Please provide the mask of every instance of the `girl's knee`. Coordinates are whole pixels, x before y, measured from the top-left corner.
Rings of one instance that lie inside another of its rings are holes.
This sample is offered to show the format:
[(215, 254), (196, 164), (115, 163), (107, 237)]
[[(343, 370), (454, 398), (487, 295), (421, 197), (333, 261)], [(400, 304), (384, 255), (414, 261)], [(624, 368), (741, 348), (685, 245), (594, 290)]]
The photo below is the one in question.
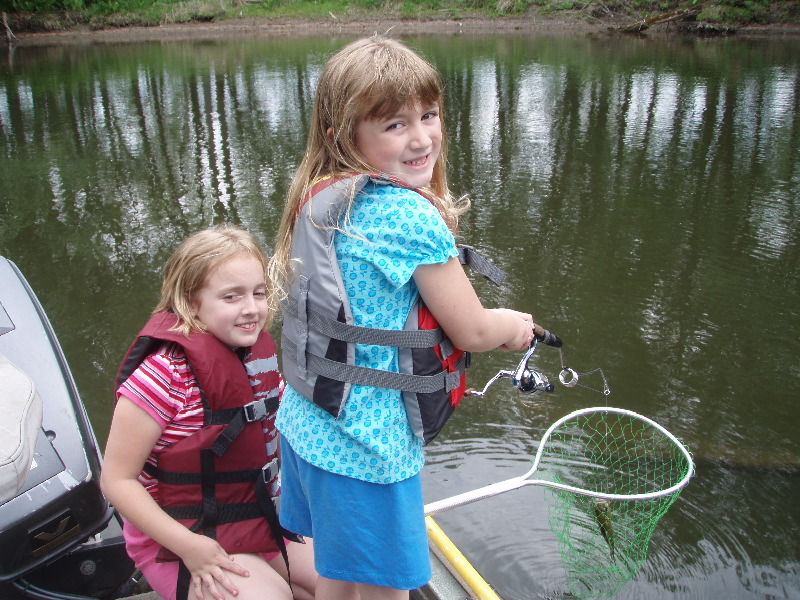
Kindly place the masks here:
[(236, 600), (262, 600), (266, 598), (277, 600), (293, 600), (293, 594), (286, 580), (260, 556), (256, 554), (235, 554), (233, 559), (248, 570), (249, 576), (245, 577), (230, 575), (239, 590)]
[(318, 580), (316, 592), (316, 598), (320, 600), (360, 600), (358, 585), (356, 583), (330, 579), (320, 576)]
[[(314, 564), (313, 545), (311, 540), (307, 539), (305, 544), (295, 543), (287, 544), (287, 549), (291, 579), (291, 584), (295, 600), (314, 600), (315, 596), (318, 577)], [(280, 554), (269, 562), (272, 568), (286, 579), (288, 576), (283, 558)]]

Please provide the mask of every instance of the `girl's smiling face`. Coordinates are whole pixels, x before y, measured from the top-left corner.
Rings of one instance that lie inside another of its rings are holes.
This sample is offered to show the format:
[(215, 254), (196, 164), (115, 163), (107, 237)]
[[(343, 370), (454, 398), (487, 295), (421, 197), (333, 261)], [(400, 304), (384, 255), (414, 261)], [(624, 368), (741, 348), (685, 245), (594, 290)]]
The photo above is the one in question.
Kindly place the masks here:
[(198, 320), (219, 340), (231, 347), (247, 347), (254, 344), (265, 324), (268, 314), (265, 274), (261, 262), (254, 256), (242, 255), (233, 257), (222, 263), (207, 275), (203, 287), (198, 290), (192, 303), (192, 308)]
[(410, 186), (417, 188), (428, 185), (432, 179), (434, 166), (441, 150), (442, 140), (442, 130), (439, 105), (425, 106), (417, 104), (412, 106), (406, 106), (391, 117), (375, 119), (363, 119), (358, 122), (355, 129), (355, 142), (365, 161), (376, 171), (394, 176)]

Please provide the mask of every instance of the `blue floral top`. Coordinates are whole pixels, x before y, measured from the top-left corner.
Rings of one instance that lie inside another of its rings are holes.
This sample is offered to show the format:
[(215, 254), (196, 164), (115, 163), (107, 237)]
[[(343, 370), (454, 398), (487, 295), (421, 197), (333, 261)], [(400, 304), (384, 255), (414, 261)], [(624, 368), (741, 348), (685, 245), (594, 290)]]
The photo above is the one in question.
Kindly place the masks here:
[[(376, 185), (370, 182), (354, 200), (346, 233), (338, 231), (333, 241), (356, 326), (401, 330), (419, 293), (411, 275), (420, 264), (442, 264), (458, 254), (453, 237), (437, 210), (429, 201), (411, 190), (387, 185)], [(337, 419), (287, 385), (277, 417), (277, 427), (301, 458), (327, 471), (375, 483), (394, 483), (415, 475), (422, 469), (424, 462), (422, 442), (411, 432), (400, 391), (352, 384), (350, 394)], [(398, 350), (394, 348), (356, 344), (356, 365), (398, 372)]]

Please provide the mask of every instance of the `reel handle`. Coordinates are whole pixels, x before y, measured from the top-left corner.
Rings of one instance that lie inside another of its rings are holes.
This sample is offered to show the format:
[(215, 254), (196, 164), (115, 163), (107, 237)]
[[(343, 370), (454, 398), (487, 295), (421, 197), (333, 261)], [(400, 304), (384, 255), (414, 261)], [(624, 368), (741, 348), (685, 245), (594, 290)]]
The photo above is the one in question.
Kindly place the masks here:
[(534, 323), (534, 334), (537, 340), (549, 346), (556, 348), (560, 348), (563, 344), (562, 340), (557, 335), (553, 334), (539, 325)]

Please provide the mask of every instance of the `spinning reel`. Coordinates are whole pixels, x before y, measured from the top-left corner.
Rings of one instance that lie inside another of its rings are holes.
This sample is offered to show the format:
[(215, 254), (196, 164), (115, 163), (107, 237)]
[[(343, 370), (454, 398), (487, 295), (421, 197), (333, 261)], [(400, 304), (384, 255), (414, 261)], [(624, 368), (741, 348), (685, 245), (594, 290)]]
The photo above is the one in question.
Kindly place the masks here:
[[(569, 388), (578, 385), (579, 374), (572, 369), (564, 365), (562, 349), (563, 342), (559, 337), (538, 325), (534, 325), (534, 338), (530, 346), (514, 370), (501, 370), (493, 378), (489, 380), (481, 391), (468, 389), (465, 394), (478, 397), (483, 397), (490, 386), (500, 379), (509, 378), (513, 386), (521, 392), (526, 394), (537, 395), (542, 392), (552, 393), (555, 387), (546, 376), (530, 367), (529, 363), (537, 347), (540, 342), (554, 348), (558, 348), (561, 356), (562, 369), (559, 375), (559, 380), (562, 385)], [(610, 390), (601, 369), (596, 369), (585, 374), (599, 371), (603, 379), (603, 390), (594, 390), (606, 395), (610, 395)]]

